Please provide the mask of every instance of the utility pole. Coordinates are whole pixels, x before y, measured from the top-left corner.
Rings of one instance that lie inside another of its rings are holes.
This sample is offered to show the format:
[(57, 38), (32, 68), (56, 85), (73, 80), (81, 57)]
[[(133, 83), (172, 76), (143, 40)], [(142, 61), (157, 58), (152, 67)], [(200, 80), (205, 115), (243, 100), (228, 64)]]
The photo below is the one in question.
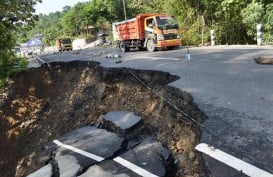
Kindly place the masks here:
[(125, 0), (123, 0), (124, 15), (126, 21), (127, 20), (126, 13), (126, 9)]

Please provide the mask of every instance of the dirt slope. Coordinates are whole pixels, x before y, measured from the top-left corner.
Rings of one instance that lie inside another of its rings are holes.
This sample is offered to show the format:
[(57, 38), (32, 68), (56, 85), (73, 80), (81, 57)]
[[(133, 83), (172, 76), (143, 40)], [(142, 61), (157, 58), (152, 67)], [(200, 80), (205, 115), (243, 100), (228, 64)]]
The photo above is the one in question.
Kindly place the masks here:
[[(169, 149), (173, 152), (174, 156), (177, 160), (177, 169), (174, 170), (175, 176), (205, 176), (202, 160), (199, 154), (194, 151), (194, 147), (199, 142), (200, 132), (198, 128), (187, 116), (182, 114), (185, 113), (196, 120), (202, 122), (204, 117), (193, 101), (191, 95), (166, 85), (178, 78), (167, 73), (154, 71), (142, 71), (123, 68), (117, 69), (100, 67), (98, 63), (92, 62), (72, 62), (68, 63), (51, 63), (50, 66), (45, 65), (37, 69), (32, 69), (17, 75), (12, 78), (13, 83), (10, 86), (8, 96), (0, 108), (0, 172), (2, 177), (23, 176), (45, 164), (47, 159), (37, 159), (43, 152), (43, 144), (52, 140), (67, 132), (85, 125), (99, 124), (100, 117), (110, 111), (131, 111), (144, 119), (144, 126), (138, 131), (127, 135), (129, 139), (136, 138), (143, 134), (155, 134), (160, 141)], [(182, 113), (176, 110), (173, 106), (178, 108), (184, 112)]]

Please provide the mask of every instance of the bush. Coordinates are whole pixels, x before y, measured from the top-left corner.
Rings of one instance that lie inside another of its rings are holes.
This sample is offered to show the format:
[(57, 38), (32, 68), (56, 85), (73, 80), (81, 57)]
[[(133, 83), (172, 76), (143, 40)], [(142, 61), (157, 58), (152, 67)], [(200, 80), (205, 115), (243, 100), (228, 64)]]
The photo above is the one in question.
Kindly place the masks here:
[(1, 58), (0, 63), (0, 87), (3, 87), (9, 77), (13, 74), (23, 71), (27, 68), (28, 62), (25, 58), (17, 57), (16, 57), (12, 54), (6, 58), (5, 59)]

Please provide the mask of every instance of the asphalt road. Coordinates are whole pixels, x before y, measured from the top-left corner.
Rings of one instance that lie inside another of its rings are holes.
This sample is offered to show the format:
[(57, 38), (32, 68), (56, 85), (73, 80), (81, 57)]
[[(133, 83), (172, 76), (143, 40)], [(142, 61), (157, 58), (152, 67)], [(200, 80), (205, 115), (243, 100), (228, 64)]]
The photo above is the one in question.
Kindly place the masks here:
[[(187, 49), (183, 48), (178, 50), (166, 51), (160, 51), (153, 53), (138, 51), (120, 54), (122, 62), (117, 64), (115, 59), (106, 59), (105, 57), (107, 52), (116, 53), (120, 52), (113, 49), (86, 49), (79, 52), (74, 52), (44, 56), (41, 57), (48, 61), (92, 60), (100, 62), (104, 67), (129, 67), (139, 69), (148, 69), (166, 71), (171, 73), (180, 77), (180, 79), (170, 84), (171, 85), (191, 93), (199, 107), (205, 112), (208, 118), (204, 123), (203, 132), (201, 141), (218, 148), (228, 153), (270, 173), (273, 174), (273, 76), (273, 65), (259, 65), (254, 62), (253, 58), (257, 56), (273, 56), (273, 47), (245, 46), (219, 46), (215, 47), (190, 48), (191, 61), (186, 60)], [(244, 176), (244, 175), (206, 156), (204, 156), (209, 169), (213, 176)]]

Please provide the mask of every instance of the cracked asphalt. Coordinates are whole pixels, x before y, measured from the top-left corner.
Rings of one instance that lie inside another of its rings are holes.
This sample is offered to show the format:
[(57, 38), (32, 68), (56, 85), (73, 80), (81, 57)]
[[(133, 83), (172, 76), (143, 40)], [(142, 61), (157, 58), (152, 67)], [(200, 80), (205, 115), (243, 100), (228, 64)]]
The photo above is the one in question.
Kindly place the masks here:
[[(170, 84), (171, 85), (191, 93), (195, 101), (208, 117), (207, 121), (204, 124), (201, 141), (214, 146), (228, 153), (260, 168), (272, 174), (273, 172), (273, 76), (273, 65), (259, 65), (254, 62), (254, 57), (261, 56), (273, 56), (273, 47), (269, 46), (217, 46), (213, 47), (190, 48), (192, 61), (186, 61), (186, 56), (187, 50), (183, 48), (179, 50), (165, 51), (160, 51), (153, 53), (136, 51), (127, 53), (121, 53), (121, 63), (117, 64), (114, 59), (106, 59), (104, 54), (94, 57), (95, 53), (108, 51), (118, 53), (116, 49), (90, 49), (82, 50), (79, 54), (68, 53), (44, 56), (42, 57), (48, 61), (63, 61), (66, 57), (66, 61), (75, 60), (92, 60), (99, 61), (103, 67), (128, 67), (137, 69), (158, 70), (169, 72), (180, 77), (180, 79)], [(233, 176), (245, 176), (241, 173), (237, 172), (222, 164), (204, 155), (205, 161), (212, 176), (218, 177)]]
[[(174, 163), (171, 152), (164, 148), (161, 143), (157, 141), (155, 136), (150, 135), (146, 137), (140, 142), (134, 143), (128, 143), (127, 140), (119, 135), (93, 126), (85, 126), (65, 134), (52, 142), (47, 143), (44, 147), (45, 151), (43, 157), (39, 157), (50, 159), (48, 164), (27, 176), (28, 177), (52, 176), (69, 177), (80, 176), (78, 177), (92, 176), (115, 177), (157, 177), (166, 176), (168, 166)], [(114, 119), (113, 123), (124, 131), (132, 128), (140, 122), (141, 118), (140, 118), (129, 112), (111, 112), (104, 118), (108, 121), (109, 118)], [(133, 123), (128, 121), (129, 116)]]

